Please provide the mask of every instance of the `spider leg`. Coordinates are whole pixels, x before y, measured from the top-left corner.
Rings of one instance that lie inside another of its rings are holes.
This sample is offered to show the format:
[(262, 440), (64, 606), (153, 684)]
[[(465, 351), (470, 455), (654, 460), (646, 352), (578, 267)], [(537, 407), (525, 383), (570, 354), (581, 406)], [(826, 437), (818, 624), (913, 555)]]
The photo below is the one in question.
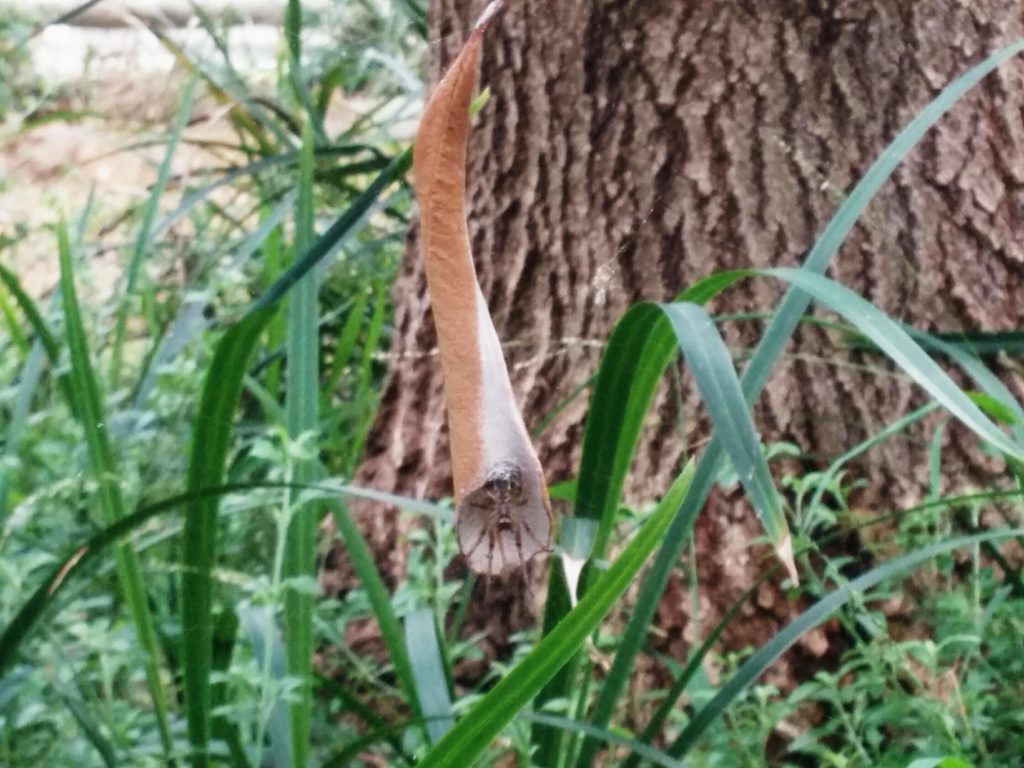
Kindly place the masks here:
[(489, 602), (489, 593), (493, 577), (493, 573), (494, 535), (493, 529), (488, 528), (486, 531), (488, 535), (489, 544), (488, 557), (488, 565), (486, 574), (484, 576), (485, 581), (484, 600), (485, 604)]
[(480, 533), (473, 545), (470, 547), (468, 551), (464, 552), (464, 555), (467, 560), (475, 553), (477, 549), (483, 541), (485, 535), (487, 534), (488, 530), (487, 528), (483, 528)]
[(542, 542), (534, 533), (528, 523), (524, 519), (521, 523), (522, 526), (533, 541), (540, 547), (540, 551), (550, 551), (550, 544), (547, 542)]
[(517, 525), (514, 529), (514, 537), (520, 564), (520, 568), (524, 587), (528, 597), (532, 597), (531, 589), (528, 577), (527, 568), (527, 561), (523, 554), (522, 541), (522, 527)]
[[(487, 530), (489, 543), (487, 575), (489, 579), (493, 574), (493, 560), (495, 539), (495, 535), (493, 529), (489, 528)], [(499, 538), (499, 547), (500, 545), (500, 536)]]

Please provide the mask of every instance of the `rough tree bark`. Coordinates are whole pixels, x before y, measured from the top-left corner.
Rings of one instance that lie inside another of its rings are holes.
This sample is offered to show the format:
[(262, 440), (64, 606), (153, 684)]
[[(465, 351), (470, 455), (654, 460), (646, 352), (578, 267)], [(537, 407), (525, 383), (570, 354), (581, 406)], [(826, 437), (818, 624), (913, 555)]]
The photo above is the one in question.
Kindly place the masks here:
[[(1024, 34), (1024, 11), (1018, 0), (825, 0), (750, 2), (707, 0), (513, 0), (488, 37), (481, 77), (493, 93), (474, 130), (470, 151), (470, 226), (478, 269), (531, 428), (594, 371), (603, 339), (629, 304), (639, 299), (666, 299), (713, 269), (798, 264), (844, 194), (905, 122), (951, 79), (995, 49)], [(1024, 61), (1018, 59), (990, 77), (942, 121), (875, 199), (830, 273), (894, 316), (928, 330), (1015, 328), (1024, 320)], [(921, 401), (914, 388), (873, 355), (838, 353), (834, 335), (805, 327), (774, 375), (755, 415), (766, 440), (789, 440), (816, 457), (835, 456)], [(435, 498), (451, 492), (440, 370), (422, 271), (413, 243), (394, 293), (397, 309), (393, 367), (359, 481), (391, 491)], [(747, 546), (758, 525), (741, 495), (716, 492), (696, 526), (703, 626), (754, 580), (764, 563)], [(665, 387), (629, 481), (631, 499), (650, 499), (663, 490), (683, 454), (700, 444), (708, 429), (686, 376)], [(927, 482), (927, 427), (872, 451), (858, 469), (871, 485), (857, 500), (869, 508), (916, 498)], [(434, 0), (431, 4), (431, 81), (450, 63), (485, 0)], [(540, 454), (551, 482), (571, 477), (578, 457), (587, 398), (581, 397), (565, 410), (540, 438)], [(394, 512), (376, 507), (361, 517), (385, 570), (400, 575), (404, 556)], [(954, 428), (942, 440), (946, 477), (975, 479), (999, 468), (974, 450), (974, 441)], [(759, 643), (793, 609), (768, 589), (729, 638), (735, 644)], [(670, 584), (659, 614), (663, 649), (679, 654), (685, 646), (689, 602), (679, 582)], [(712, 308), (719, 312), (768, 310), (780, 293), (771, 283), (749, 280)], [(741, 349), (756, 341), (759, 323), (726, 325), (727, 342)], [(1023, 380), (1009, 363), (1001, 368), (1017, 393)], [(809, 639), (804, 652), (822, 653), (828, 645), (819, 637)]]

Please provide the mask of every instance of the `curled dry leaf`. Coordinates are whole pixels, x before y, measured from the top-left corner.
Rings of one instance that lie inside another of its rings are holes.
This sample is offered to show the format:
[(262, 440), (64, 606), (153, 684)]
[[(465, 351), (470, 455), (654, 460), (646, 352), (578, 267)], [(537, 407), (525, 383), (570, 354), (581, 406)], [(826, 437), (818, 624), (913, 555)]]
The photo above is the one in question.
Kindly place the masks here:
[(421, 248), (442, 363), (449, 422), (456, 508), (456, 528), (460, 548), (473, 571), (494, 576), (523, 567), (532, 557), (550, 548), (553, 520), (543, 472), (515, 400), (500, 343), (476, 278), (465, 215), (465, 183), (469, 112), (484, 29), (501, 4), (491, 3), (477, 24), (463, 50), (435, 90), (426, 107), (414, 144), (414, 185), (421, 216)]

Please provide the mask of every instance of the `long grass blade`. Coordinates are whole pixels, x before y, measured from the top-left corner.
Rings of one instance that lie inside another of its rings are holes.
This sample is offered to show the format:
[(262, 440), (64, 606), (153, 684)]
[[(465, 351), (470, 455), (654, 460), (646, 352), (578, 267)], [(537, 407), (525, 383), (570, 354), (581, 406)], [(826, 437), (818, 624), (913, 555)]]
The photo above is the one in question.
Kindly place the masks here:
[(350, 561), (365, 591), (380, 630), (382, 639), (390, 657), (400, 686), (415, 718), (422, 718), (423, 714), (420, 707), (416, 681), (411, 661), (407, 653), (401, 626), (392, 608), (389, 593), (378, 570), (371, 550), (358, 526), (352, 518), (343, 502), (330, 498), (329, 504), (338, 534), (343, 542)]
[(852, 290), (832, 280), (800, 269), (776, 268), (756, 272), (784, 280), (842, 316), (868, 338), (903, 371), (962, 423), (991, 445), (1006, 454), (1019, 460), (1024, 459), (1024, 448), (1006, 436), (924, 351), (901, 326)]
[(426, 730), (431, 743), (436, 743), (453, 727), (452, 704), (448, 677), (440, 644), (441, 642), (433, 612), (428, 609), (419, 609), (408, 614), (405, 619), (405, 645), (412, 667), (413, 676), (416, 683), (416, 695), (423, 717), (427, 719)]
[[(319, 365), (318, 284), (316, 272), (312, 270), (296, 283), (289, 302), (287, 337), (287, 378), (286, 411), (288, 437), (294, 441), (318, 428)], [(307, 590), (289, 589), (285, 594), (285, 628), (289, 674), (303, 682), (289, 706), (291, 727), (291, 756), (293, 766), (306, 766), (308, 761), (312, 706), (313, 596)], [(319, 510), (318, 505), (299, 501), (297, 494), (290, 494), (287, 503), (291, 517), (287, 532), (283, 574), (286, 579), (315, 577), (315, 533)], [(303, 148), (298, 187), (299, 191), (295, 220), (295, 254), (304, 253), (315, 239), (313, 219), (313, 139), (308, 124), (303, 133)], [(297, 459), (292, 468), (292, 479), (298, 483), (315, 482), (320, 469), (316, 456)]]
[(212, 613), (214, 584), (211, 574), (216, 558), (217, 546), (217, 519), (220, 497), (202, 492), (221, 486), (232, 438), (234, 414), (241, 394), (243, 378), (261, 333), (273, 315), (272, 308), (252, 315), (228, 329), (218, 344), (206, 378), (194, 430), (186, 488), (196, 499), (186, 507), (182, 549), (183, 567), (181, 598), (183, 678), (191, 764), (194, 768), (207, 768), (210, 764), (208, 749), (211, 733), (212, 699), (209, 680), (212, 663)]
[[(126, 511), (119, 480), (119, 475), (106, 428), (106, 417), (99, 385), (89, 355), (88, 346), (75, 287), (71, 249), (65, 224), (58, 224), (58, 245), (60, 264), (60, 284), (65, 320), (65, 332), (71, 363), (71, 387), (84, 433), (93, 476), (97, 485), (99, 502), (107, 523), (112, 524), (124, 517)], [(119, 584), (127, 602), (145, 658), (144, 668), (158, 729), (166, 758), (171, 761), (172, 747), (166, 697), (160, 675), (160, 661), (154, 621), (150, 611), (138, 556), (130, 546), (121, 545), (115, 551)]]
[(109, 379), (111, 388), (117, 389), (121, 373), (126, 328), (129, 311), (144, 260), (148, 254), (152, 243), (151, 234), (159, 203), (166, 189), (172, 168), (172, 163), (183, 132), (191, 115), (196, 91), (196, 78), (190, 78), (184, 90), (181, 102), (156, 179), (143, 209), (141, 220), (125, 275), (124, 289), (118, 304), (115, 318)]

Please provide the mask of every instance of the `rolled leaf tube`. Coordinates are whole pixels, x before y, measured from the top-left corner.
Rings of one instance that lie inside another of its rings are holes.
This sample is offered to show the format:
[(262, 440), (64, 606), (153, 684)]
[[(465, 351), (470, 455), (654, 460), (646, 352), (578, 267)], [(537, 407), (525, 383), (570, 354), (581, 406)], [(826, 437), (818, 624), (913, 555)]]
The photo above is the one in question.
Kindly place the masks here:
[(441, 358), (448, 414), (456, 509), (456, 530), (461, 551), (474, 571), (495, 576), (520, 567), (550, 546), (553, 522), (543, 471), (517, 406), (501, 346), (476, 276), (465, 213), (466, 158), (471, 102), (484, 30), (501, 4), (489, 4), (460, 54), (430, 97), (418, 130), (413, 150), (414, 186), (421, 219), (420, 245)]

